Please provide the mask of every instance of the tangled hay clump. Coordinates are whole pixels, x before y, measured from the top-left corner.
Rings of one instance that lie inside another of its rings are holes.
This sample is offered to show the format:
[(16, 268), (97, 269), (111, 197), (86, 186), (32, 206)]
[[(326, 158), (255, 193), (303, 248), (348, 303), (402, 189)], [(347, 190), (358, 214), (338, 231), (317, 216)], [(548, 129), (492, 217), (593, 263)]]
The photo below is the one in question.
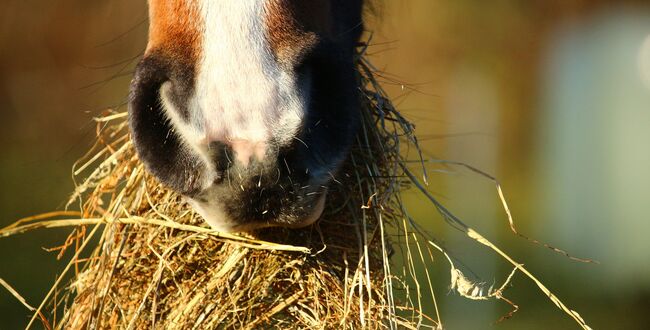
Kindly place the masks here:
[[(34, 314), (27, 328), (40, 321), (46, 329), (198, 329), (227, 328), (331, 329), (387, 328), (391, 329), (442, 328), (439, 313), (433, 318), (423, 314), (418, 281), (412, 260), (419, 257), (424, 263), (424, 249), (438, 249), (447, 257), (451, 271), (451, 288), (460, 295), (475, 300), (499, 299), (511, 303), (502, 294), (517, 270), (529, 276), (559, 309), (563, 310), (585, 329), (589, 328), (576, 312), (568, 308), (526, 269), (452, 214), (427, 192), (408, 166), (406, 149), (413, 148), (424, 166), (412, 124), (396, 111), (373, 75), (374, 69), (364, 56), (367, 45), (362, 45), (357, 58), (358, 82), (362, 99), (362, 126), (343, 169), (334, 176), (323, 216), (315, 225), (301, 230), (269, 229), (237, 235), (212, 231), (180, 196), (162, 186), (145, 171), (131, 144), (125, 112), (109, 112), (97, 120), (97, 143), (74, 168), (74, 179), (82, 178), (69, 202), (79, 204), (80, 212), (60, 212), (26, 219), (0, 230), (0, 238), (38, 228), (73, 227), (72, 233), (60, 248), (60, 255), (73, 248), (74, 255)], [(498, 289), (485, 288), (464, 276), (444, 250), (419, 230), (406, 213), (399, 193), (409, 186), (419, 189), (441, 213), (443, 219), (475, 241), (492, 249), (513, 265), (513, 272)], [(393, 274), (390, 256), (394, 253), (388, 227), (405, 232), (408, 272), (417, 285), (414, 293), (407, 280)], [(396, 290), (406, 292), (407, 299), (396, 299)], [(496, 185), (512, 224), (500, 187)], [(427, 270), (428, 288), (433, 291)], [(409, 293), (419, 298), (412, 302)], [(60, 219), (74, 215), (76, 219)]]

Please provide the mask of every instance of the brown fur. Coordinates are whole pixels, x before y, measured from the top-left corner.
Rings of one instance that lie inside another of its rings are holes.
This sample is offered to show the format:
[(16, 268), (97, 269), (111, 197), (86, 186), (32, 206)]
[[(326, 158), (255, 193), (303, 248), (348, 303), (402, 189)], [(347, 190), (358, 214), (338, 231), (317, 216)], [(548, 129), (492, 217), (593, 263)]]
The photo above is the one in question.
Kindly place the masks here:
[(179, 60), (188, 61), (193, 64), (197, 62), (201, 52), (201, 27), (203, 23), (199, 11), (197, 0), (149, 0), (149, 14), (150, 20), (149, 41), (147, 46), (146, 55), (155, 51), (159, 51)]
[(268, 36), (270, 46), (278, 61), (283, 64), (292, 65), (300, 61), (303, 54), (315, 45), (318, 40), (318, 36), (324, 36), (329, 35), (331, 29), (329, 20), (330, 2), (326, 0), (269, 0), (266, 5), (267, 16), (266, 17), (266, 25)]

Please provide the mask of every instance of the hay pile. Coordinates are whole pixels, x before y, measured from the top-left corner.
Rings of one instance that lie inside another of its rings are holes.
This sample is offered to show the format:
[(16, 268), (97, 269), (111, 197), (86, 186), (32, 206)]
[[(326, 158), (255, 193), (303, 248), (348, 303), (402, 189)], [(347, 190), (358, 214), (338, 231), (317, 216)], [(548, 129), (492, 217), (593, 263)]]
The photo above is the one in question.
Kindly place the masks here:
[[(363, 126), (350, 156), (343, 169), (335, 176), (324, 214), (316, 225), (300, 230), (274, 229), (243, 235), (229, 235), (211, 231), (200, 217), (175, 193), (163, 187), (144, 170), (129, 139), (125, 113), (110, 113), (98, 120), (98, 143), (74, 168), (75, 177), (86, 175), (70, 201), (80, 205), (82, 219), (30, 223), (48, 227), (77, 225), (62, 250), (74, 246), (76, 254), (68, 268), (75, 268), (74, 276), (65, 288), (61, 287), (62, 275), (41, 308), (52, 312), (48, 320), (41, 317), (47, 328), (98, 329), (114, 328), (135, 329), (151, 328), (172, 329), (241, 328), (415, 328), (413, 307), (394, 301), (389, 259), (391, 247), (383, 226), (402, 216), (400, 202), (396, 197), (405, 184), (400, 166), (400, 141), (413, 140), (412, 126), (397, 113), (376, 84), (366, 61), (359, 59), (359, 79), (363, 100)], [(410, 310), (405, 317), (398, 316), (398, 310)], [(14, 229), (22, 231), (30, 229), (15, 224)]]
[[(223, 328), (265, 329), (329, 329), (388, 328), (392, 329), (443, 328), (427, 267), (433, 262), (432, 251), (439, 250), (449, 263), (451, 289), (462, 297), (475, 300), (500, 300), (508, 303), (515, 309), (502, 319), (510, 317), (519, 308), (503, 295), (514, 275), (519, 272), (531, 279), (553, 304), (570, 316), (582, 329), (590, 329), (578, 313), (569, 308), (522, 265), (455, 216), (433, 197), (410, 169), (409, 150), (417, 155), (415, 165), (424, 165), (412, 125), (396, 111), (373, 76), (374, 68), (364, 59), (365, 45), (357, 60), (359, 86), (363, 101), (362, 126), (350, 156), (330, 187), (326, 209), (320, 222), (301, 230), (267, 229), (254, 233), (234, 235), (215, 232), (175, 193), (166, 189), (147, 173), (137, 158), (129, 137), (126, 113), (110, 112), (97, 120), (97, 143), (73, 169), (75, 179), (83, 177), (70, 201), (79, 205), (80, 212), (57, 212), (24, 219), (0, 230), (0, 238), (39, 228), (74, 227), (66, 242), (59, 249), (59, 257), (74, 249), (74, 255), (38, 308), (31, 307), (0, 278), (0, 283), (34, 313), (27, 329), (39, 320), (46, 329), (200, 329)], [(416, 187), (438, 210), (442, 219), (474, 241), (492, 250), (514, 267), (502, 285), (488, 287), (457, 268), (454, 259), (408, 216), (401, 202), (400, 192), (410, 186)], [(400, 277), (392, 274), (390, 257), (393, 253), (389, 231), (400, 233), (406, 256)], [(513, 233), (531, 240), (517, 232), (502, 190), (494, 178), (466, 164), (438, 161), (447, 165), (460, 166), (494, 180)], [(435, 320), (422, 313), (421, 292), (430, 289), (436, 313)], [(426, 278), (417, 279), (416, 262), (424, 267)], [(544, 245), (567, 256), (566, 252)], [(59, 219), (72, 216), (76, 219)]]

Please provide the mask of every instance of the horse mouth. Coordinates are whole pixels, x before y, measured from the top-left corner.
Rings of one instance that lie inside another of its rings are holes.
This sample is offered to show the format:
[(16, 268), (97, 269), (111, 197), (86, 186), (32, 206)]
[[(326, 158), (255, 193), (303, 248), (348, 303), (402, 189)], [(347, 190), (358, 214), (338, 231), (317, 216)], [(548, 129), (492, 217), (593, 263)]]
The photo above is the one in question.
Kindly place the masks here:
[(300, 222), (295, 223), (286, 227), (293, 228), (299, 228), (306, 227), (315, 223), (321, 216), (325, 208), (325, 205), (327, 192), (325, 192), (320, 196), (319, 196), (311, 213), (305, 218)]
[(199, 196), (185, 198), (187, 201), (198, 214), (215, 230), (228, 233), (239, 232), (247, 232), (270, 227), (281, 227), (294, 229), (306, 227), (315, 223), (320, 218), (324, 211), (327, 197), (327, 187), (305, 194), (296, 200), (288, 200), (286, 196), (272, 195), (267, 195), (265, 200), (255, 204), (256, 199), (252, 198), (248, 195), (244, 196), (240, 195), (229, 198), (214, 198), (220, 193), (216, 190), (203, 191)]

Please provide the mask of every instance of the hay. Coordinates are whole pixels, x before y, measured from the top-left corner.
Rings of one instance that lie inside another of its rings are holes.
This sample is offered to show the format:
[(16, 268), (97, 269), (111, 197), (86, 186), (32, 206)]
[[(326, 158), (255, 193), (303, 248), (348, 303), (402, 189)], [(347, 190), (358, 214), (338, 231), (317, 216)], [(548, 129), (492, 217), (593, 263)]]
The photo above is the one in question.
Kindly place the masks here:
[(125, 113), (109, 113), (98, 120), (98, 143), (74, 169), (75, 178), (86, 175), (70, 201), (80, 204), (81, 218), (23, 222), (4, 229), (3, 236), (42, 227), (77, 226), (61, 250), (72, 247), (77, 251), (69, 268), (75, 275), (63, 291), (59, 282), (42, 307), (51, 311), (52, 319), (48, 322), (52, 328), (95, 329), (113, 328), (134, 329), (150, 328), (199, 329), (220, 327), (227, 328), (382, 328), (390, 325), (394, 328), (414, 328), (414, 320), (399, 316), (396, 310), (413, 310), (410, 306), (398, 304), (392, 296), (391, 275), (387, 268), (391, 248), (383, 227), (387, 223), (397, 223), (401, 207), (393, 196), (404, 187), (399, 173), (400, 139), (412, 133), (412, 126), (393, 109), (390, 103), (376, 87), (365, 62), (359, 61), (363, 103), (363, 126), (349, 158), (340, 172), (334, 175), (325, 213), (315, 226), (300, 230), (270, 229), (243, 235), (233, 235), (214, 232), (177, 194), (163, 187), (144, 170), (129, 139)]
[[(439, 250), (450, 263), (452, 290), (467, 298), (477, 300), (499, 299), (516, 308), (503, 318), (510, 317), (518, 308), (502, 294), (517, 270), (529, 276), (551, 300), (585, 329), (589, 328), (578, 314), (567, 307), (522, 266), (456, 217), (434, 198), (410, 169), (407, 149), (415, 150), (421, 167), (425, 166), (411, 124), (396, 111), (373, 76), (374, 69), (360, 54), (357, 60), (359, 86), (363, 102), (361, 131), (349, 157), (341, 171), (333, 177), (325, 212), (317, 224), (301, 230), (273, 229), (239, 235), (215, 232), (175, 193), (165, 188), (143, 170), (129, 139), (126, 113), (110, 112), (97, 120), (97, 144), (73, 169), (73, 179), (84, 177), (69, 202), (79, 204), (80, 213), (67, 211), (28, 218), (0, 230), (0, 238), (39, 228), (75, 227), (66, 242), (57, 249), (61, 258), (68, 249), (74, 249), (74, 255), (34, 313), (27, 329), (38, 319), (48, 329), (143, 329), (278, 328), (282, 329), (379, 328), (402, 329), (443, 328), (427, 266), (433, 260), (432, 251)], [(412, 222), (402, 204), (400, 192), (411, 185), (422, 191), (449, 224), (467, 234), (469, 238), (492, 249), (513, 265), (513, 272), (497, 289), (484, 287), (469, 279), (456, 266), (445, 250)], [(393, 253), (387, 226), (401, 233), (406, 241), (404, 277), (392, 275), (390, 257)], [(437, 313), (435, 319), (423, 314), (421, 295), (427, 284)], [(514, 232), (514, 224), (498, 182), (497, 189)], [(426, 284), (416, 273), (416, 261), (425, 266)], [(394, 297), (398, 286), (407, 297), (401, 301)]]

